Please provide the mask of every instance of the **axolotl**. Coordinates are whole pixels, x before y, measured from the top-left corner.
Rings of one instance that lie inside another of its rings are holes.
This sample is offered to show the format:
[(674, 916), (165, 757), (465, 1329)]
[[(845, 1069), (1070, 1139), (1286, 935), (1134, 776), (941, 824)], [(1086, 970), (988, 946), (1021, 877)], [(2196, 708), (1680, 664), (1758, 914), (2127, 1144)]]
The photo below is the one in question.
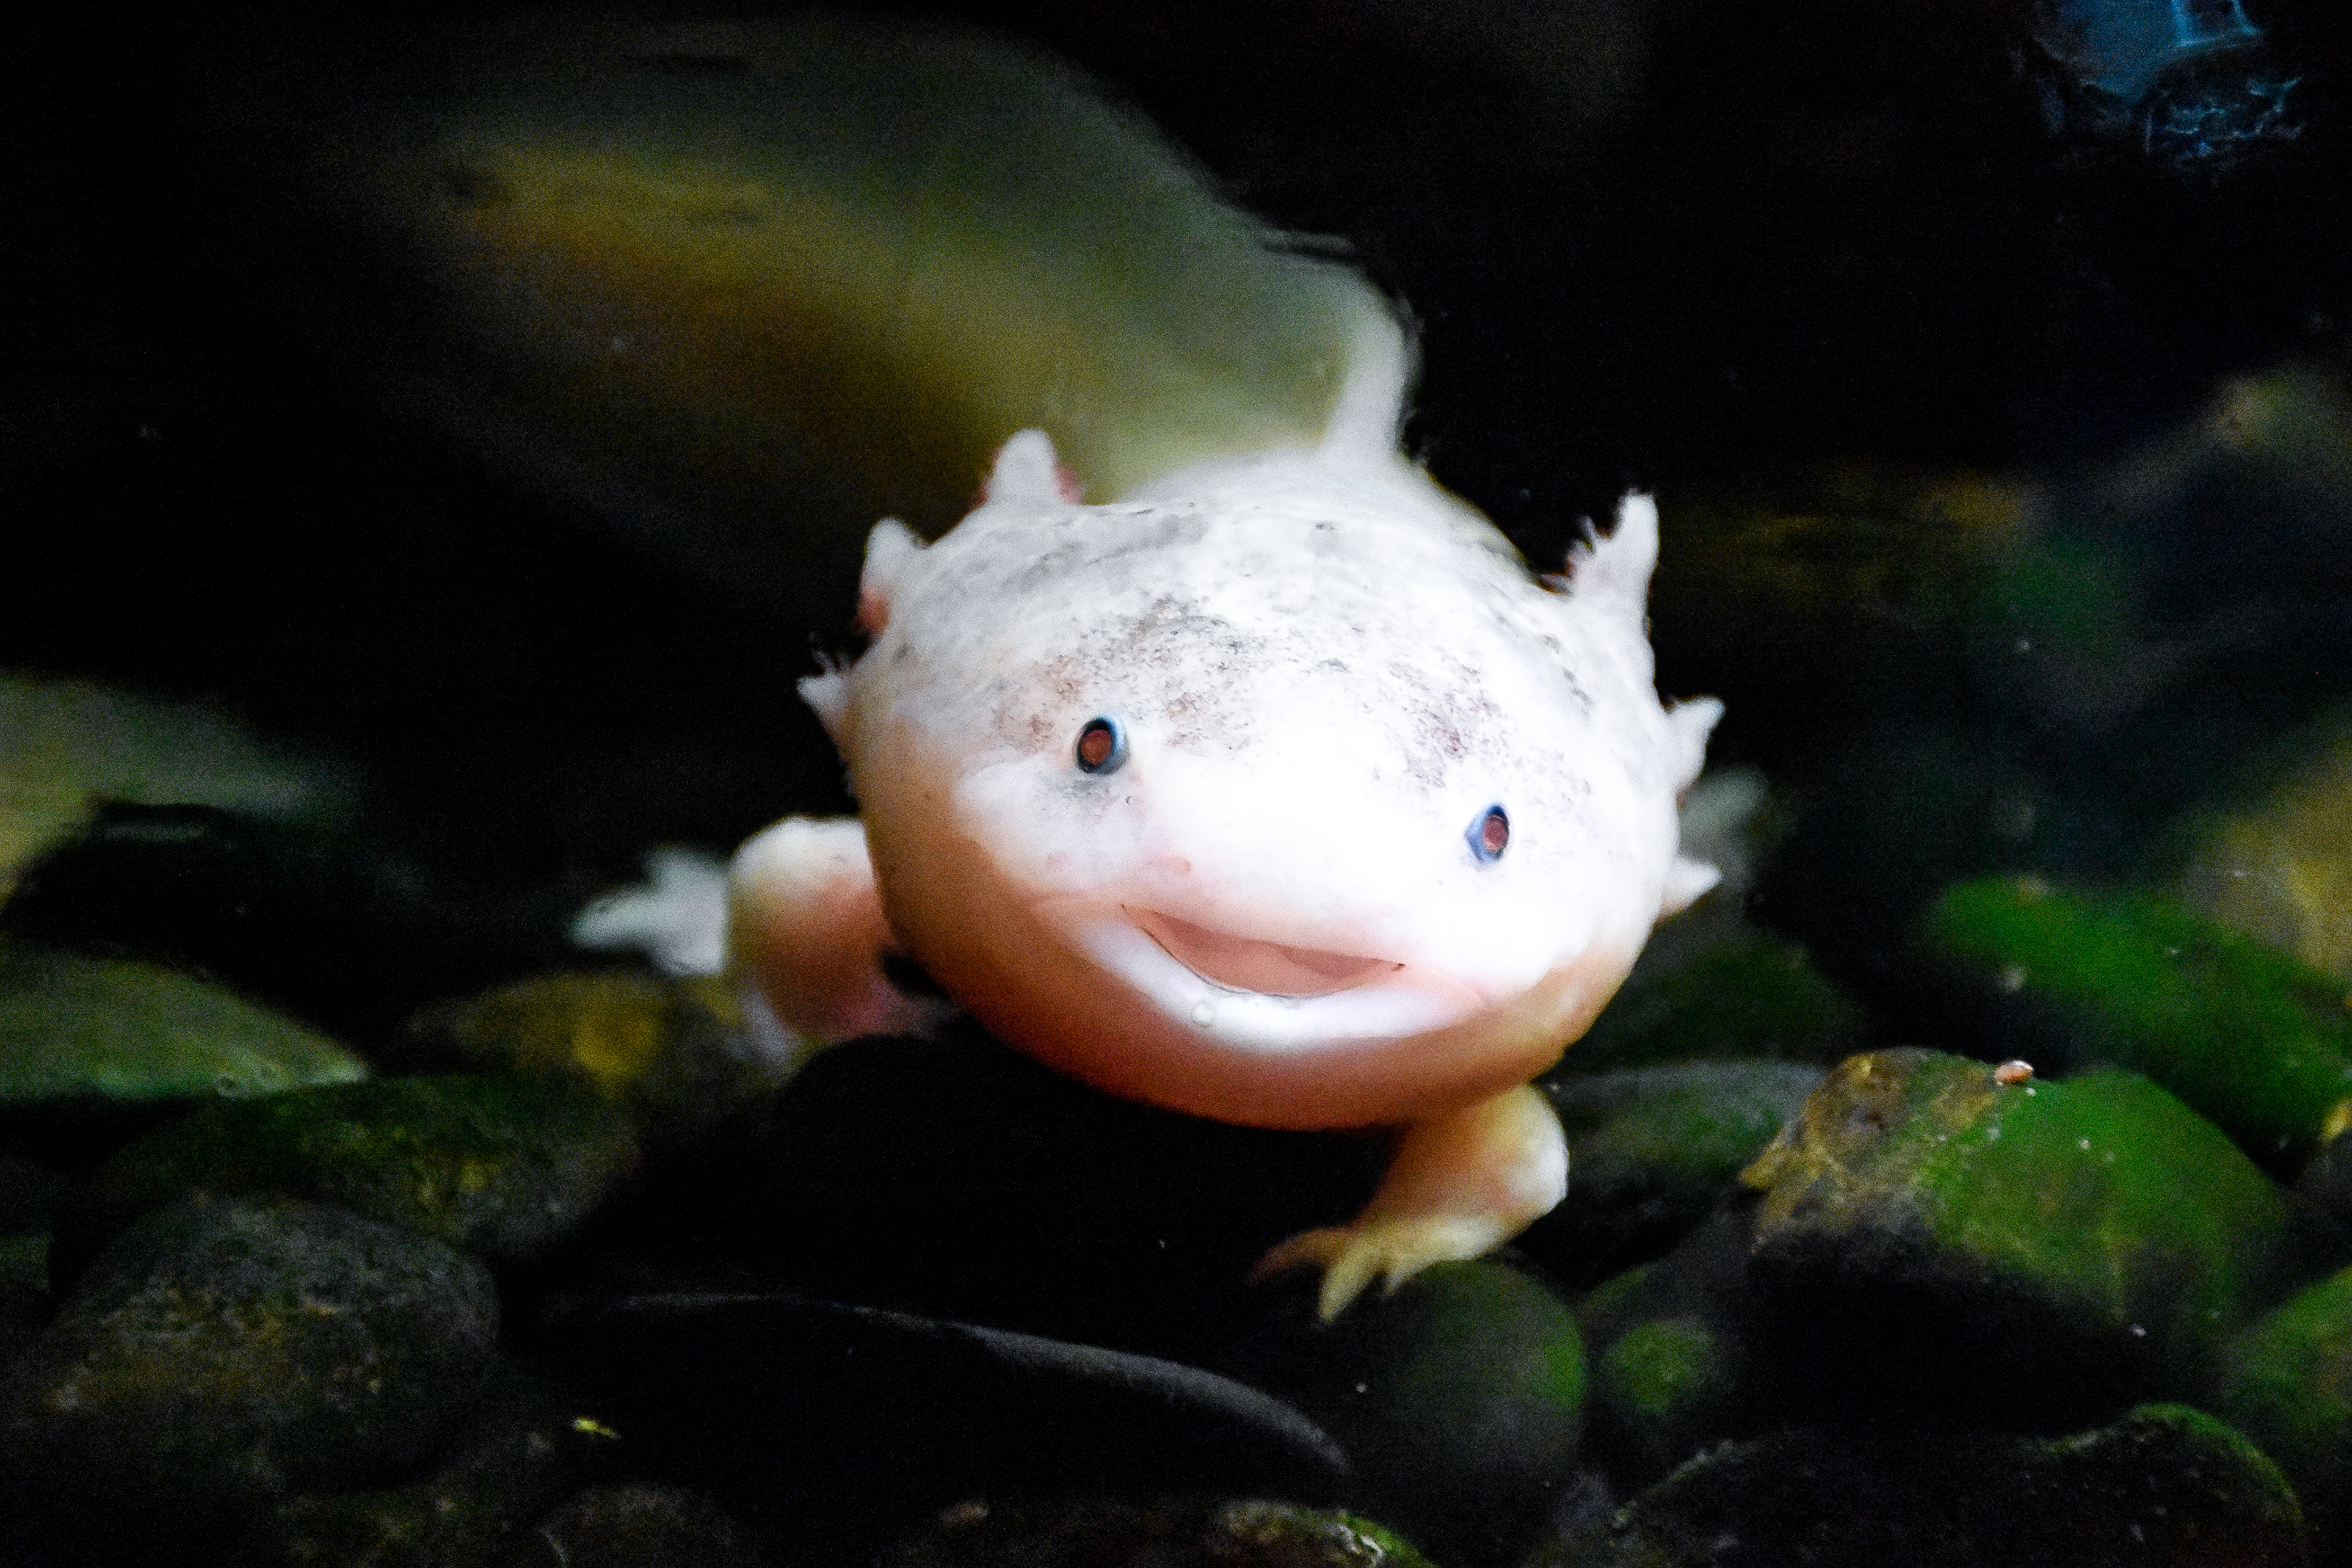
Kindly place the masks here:
[(1563, 573), (1538, 578), (1496, 527), (1398, 450), (1407, 353), (1394, 324), (1364, 337), (1321, 442), (1190, 466), (1104, 504), (1083, 504), (1043, 432), (1005, 441), (976, 509), (930, 546), (894, 520), (871, 531), (857, 605), (866, 651), (800, 684), (845, 757), (858, 818), (786, 818), (745, 844), (730, 873), (734, 962), (783, 1023), (822, 1040), (919, 1026), (928, 1005), (891, 985), (885, 966), (902, 954), (1004, 1042), (1111, 1093), (1210, 1119), (1273, 1129), (1397, 1128), (1387, 1173), (1360, 1215), (1276, 1245), (1259, 1271), (1321, 1266), (1320, 1311), (1333, 1317), (1369, 1285), (1497, 1247), (1564, 1197), (1569, 1159), (1560, 1126), (1532, 1079), (1583, 1033), (1627, 974), (1654, 922), (1708, 888), (1716, 871), (1680, 854), (1677, 811), (1721, 708), (1711, 698), (1661, 705), (1644, 607), (1658, 538), (1652, 499), (1627, 494), (1610, 532), (1571, 549)]

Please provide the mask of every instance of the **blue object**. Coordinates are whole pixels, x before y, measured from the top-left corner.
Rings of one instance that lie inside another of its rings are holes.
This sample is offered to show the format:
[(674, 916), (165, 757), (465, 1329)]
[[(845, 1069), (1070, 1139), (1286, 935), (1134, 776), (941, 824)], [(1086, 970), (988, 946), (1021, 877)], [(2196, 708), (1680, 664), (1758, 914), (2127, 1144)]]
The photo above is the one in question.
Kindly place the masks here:
[(2086, 84), (2126, 103), (2138, 103), (2165, 75), (2193, 61), (2259, 44), (2264, 35), (2247, 16), (2240, 0), (2057, 0), (2041, 41)]
[(2271, 58), (2265, 35), (2239, 0), (2046, 0), (2035, 8), (2034, 41), (2059, 75), (2044, 103), (2053, 132), (2073, 129), (2108, 142), (2137, 141), (2143, 154), (2182, 172), (2218, 173), (2263, 146), (2296, 140), (2302, 126), (2290, 113), (2287, 98), (2300, 79), (2279, 69)]

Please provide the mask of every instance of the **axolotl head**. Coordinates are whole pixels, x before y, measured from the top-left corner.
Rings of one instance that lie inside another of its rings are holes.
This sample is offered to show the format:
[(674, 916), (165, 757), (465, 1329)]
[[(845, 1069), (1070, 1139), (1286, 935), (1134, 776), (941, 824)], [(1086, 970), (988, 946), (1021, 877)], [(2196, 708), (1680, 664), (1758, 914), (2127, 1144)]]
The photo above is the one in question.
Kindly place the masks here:
[(896, 522), (875, 530), (860, 607), (873, 644), (852, 668), (803, 683), (846, 755), (887, 917), (894, 935), (960, 1004), (1020, 1049), (1113, 1092), (1195, 1114), (1265, 1127), (1332, 1127), (1398, 1121), (1494, 1094), (1538, 1072), (1586, 1027), (1625, 975), (1653, 921), (1711, 883), (1713, 872), (1678, 856), (1676, 796), (1696, 776), (1715, 703), (1659, 704), (1643, 617), (1656, 523), (1647, 497), (1628, 497), (1612, 534), (1575, 554), (1570, 577), (1539, 584), (1492, 526), (1403, 461), (1296, 450), (1180, 473), (1110, 506), (1072, 500), (1043, 435), (1007, 444), (980, 508), (929, 549)]

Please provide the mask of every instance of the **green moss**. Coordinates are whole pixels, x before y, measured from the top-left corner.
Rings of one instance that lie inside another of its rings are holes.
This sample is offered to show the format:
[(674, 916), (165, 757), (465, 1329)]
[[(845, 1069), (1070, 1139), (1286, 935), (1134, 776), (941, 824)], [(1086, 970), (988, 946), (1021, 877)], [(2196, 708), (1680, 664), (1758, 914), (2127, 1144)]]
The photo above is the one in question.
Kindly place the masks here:
[(1885, 1292), (1901, 1302), (1913, 1351), (1932, 1352), (1922, 1373), (1945, 1372), (1955, 1396), (1969, 1396), (1969, 1380), (1948, 1361), (1999, 1354), (2011, 1373), (2041, 1357), (2055, 1378), (2082, 1377), (2090, 1401), (2137, 1390), (2179, 1388), (2197, 1375), (2285, 1231), (2284, 1194), (2229, 1141), (2158, 1087), (2133, 1074), (2110, 1071), (2002, 1085), (1984, 1063), (1906, 1049), (1857, 1057), (1840, 1066), (1744, 1179), (1764, 1192), (1755, 1215), (1753, 1257), (1789, 1292)]
[(1680, 1319), (1638, 1324), (1620, 1338), (1602, 1359), (1601, 1377), (1612, 1397), (1626, 1413), (1653, 1419), (1668, 1415), (1685, 1404), (1693, 1391), (1706, 1387), (1722, 1367), (1718, 1337), (1704, 1325), (1691, 1320)]
[(267, 1094), (307, 1084), (347, 1082), (367, 1077), (367, 1065), (342, 1047), (292, 1020), (189, 975), (152, 964), (92, 957), (0, 940), (0, 1103), (91, 1100), (157, 1100), (198, 1096)]
[(539, 1256), (575, 1226), (637, 1159), (626, 1115), (569, 1083), (451, 1075), (388, 1078), (214, 1105), (127, 1146), (97, 1171), (60, 1221), (56, 1265), (65, 1277), (145, 1212), (190, 1194), (276, 1195), (329, 1202), (495, 1259)]
[(1599, 1358), (1594, 1372), (1595, 1401), (1610, 1421), (1612, 1458), (1635, 1475), (1658, 1476), (1731, 1431), (1744, 1388), (1745, 1357), (1740, 1349), (1713, 1327), (1692, 1316), (1677, 1315), (1639, 1322), (1627, 1329)]
[(1578, 1077), (1558, 1076), (1543, 1084), (1570, 1139), (1573, 1196), (1534, 1225), (1520, 1239), (1521, 1247), (1563, 1278), (1576, 1282), (1663, 1252), (1735, 1187), (1737, 1176), (1797, 1110), (1822, 1074), (1810, 1064), (1751, 1060), (1685, 1062)]
[(2347, 1268), (2302, 1290), (2235, 1337), (2228, 1347), (2210, 1398), (2214, 1407), (2259, 1442), (2294, 1479), (2318, 1523), (2340, 1527), (2347, 1494), (2352, 1494), (2352, 1269)]
[(2152, 896), (2133, 893), (2092, 899), (2012, 879), (1989, 879), (1954, 886), (1935, 906), (1925, 923), (1925, 945), (1932, 960), (1969, 975), (2016, 1021), (2028, 1042), (2044, 1042), (2076, 1062), (2102, 1061), (2144, 1073), (2224, 1130), (2258, 1160), (2296, 1163), (2352, 1115), (2352, 1025), (2342, 984), (2298, 961)]

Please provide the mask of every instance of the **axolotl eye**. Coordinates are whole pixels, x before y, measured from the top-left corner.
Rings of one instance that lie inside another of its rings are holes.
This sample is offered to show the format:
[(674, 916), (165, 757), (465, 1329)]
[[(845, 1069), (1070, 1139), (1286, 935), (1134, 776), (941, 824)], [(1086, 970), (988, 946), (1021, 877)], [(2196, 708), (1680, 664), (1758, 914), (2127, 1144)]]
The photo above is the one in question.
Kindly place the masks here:
[(1080, 731), (1075, 746), (1075, 759), (1079, 770), (1091, 775), (1116, 772), (1127, 761), (1128, 748), (1123, 726), (1113, 717), (1100, 716), (1088, 721)]
[(1465, 838), (1475, 858), (1482, 864), (1490, 864), (1499, 859), (1508, 845), (1510, 834), (1509, 820), (1503, 807), (1497, 804), (1489, 807), (1471, 824), (1465, 834)]

